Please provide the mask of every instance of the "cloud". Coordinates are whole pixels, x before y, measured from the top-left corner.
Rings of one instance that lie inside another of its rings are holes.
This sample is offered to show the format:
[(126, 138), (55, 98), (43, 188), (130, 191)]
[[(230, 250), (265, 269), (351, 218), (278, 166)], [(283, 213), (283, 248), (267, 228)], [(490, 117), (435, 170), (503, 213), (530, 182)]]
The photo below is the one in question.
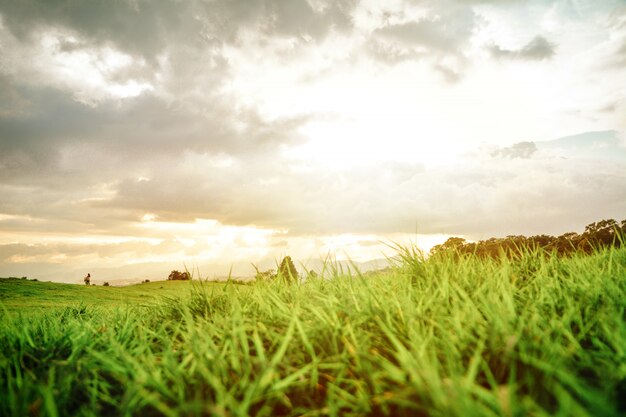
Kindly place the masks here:
[(351, 27), (351, 12), (357, 2), (351, 0), (310, 2), (305, 0), (273, 0), (233, 1), (219, 0), (210, 2), (196, 1), (179, 2), (166, 0), (150, 1), (115, 1), (98, 0), (85, 3), (66, 0), (53, 2), (42, 0), (26, 0), (18, 2), (4, 1), (0, 3), (0, 12), (4, 17), (4, 22), (17, 37), (24, 39), (31, 35), (30, 30), (35, 27), (63, 27), (77, 32), (85, 36), (89, 42), (98, 45), (112, 43), (118, 48), (151, 61), (170, 46), (179, 44), (192, 45), (198, 48), (214, 43), (236, 42), (241, 30), (252, 27), (260, 28), (269, 35), (324, 37), (330, 30), (345, 30)]
[(431, 52), (457, 53), (462, 45), (469, 39), (473, 27), (475, 23), (473, 14), (470, 9), (462, 9), (458, 12), (440, 17), (424, 18), (420, 20), (388, 25), (373, 31), (373, 37), (406, 47), (417, 48), (423, 48)]
[(532, 157), (537, 151), (537, 145), (533, 142), (520, 142), (511, 146), (498, 149), (491, 153), (492, 157), (509, 158), (511, 159), (516, 158), (521, 158), (526, 159)]
[[(583, 224), (610, 211), (616, 217), (625, 207), (626, 195), (621, 189), (625, 162), (566, 159), (539, 152), (534, 147), (523, 144), (502, 149), (497, 158), (469, 157), (458, 161), (454, 166), (429, 169), (408, 166), (395, 168), (388, 165), (369, 166), (365, 169), (310, 174), (294, 173), (266, 164), (243, 169), (228, 168), (223, 174), (192, 175), (187, 178), (186, 189), (176, 188), (182, 181), (174, 177), (169, 184), (165, 176), (155, 178), (154, 182), (138, 182), (123, 185), (114, 199), (104, 203), (113, 209), (135, 209), (138, 213), (153, 212), (165, 221), (189, 221), (194, 217), (218, 218), (223, 223), (289, 230), (291, 235), (342, 233), (411, 233), (417, 226), (420, 233), (455, 233), (473, 235), (512, 233), (558, 233), (563, 230), (562, 218)], [(216, 175), (228, 181), (210, 181)], [(371, 171), (385, 174), (372, 177)], [(577, 201), (594, 202), (581, 204)]]
[[(578, 45), (559, 33), (560, 8), (530, 7), (522, 2), (413, 1), (381, 2), (311, 0), (117, 1), (0, 1), (0, 243), (1, 263), (55, 268), (62, 261), (83, 268), (95, 263), (106, 269), (132, 261), (165, 265), (172, 259), (225, 258), (269, 259), (281, 251), (324, 248), (323, 236), (360, 234), (353, 245), (374, 250), (374, 237), (400, 233), (452, 233), (478, 237), (507, 234), (576, 230), (581, 224), (624, 212), (624, 160), (614, 149), (598, 149), (593, 158), (567, 154), (567, 160), (535, 141), (506, 145), (520, 139), (552, 136), (610, 127), (623, 132), (623, 99), (618, 92), (608, 95), (588, 80), (597, 76), (564, 51), (577, 51)], [(575, 68), (559, 81), (536, 66), (532, 77), (518, 77), (514, 70), (525, 60), (555, 60), (555, 68)], [(593, 108), (598, 122), (563, 123), (563, 104)], [(611, 40), (591, 56), (621, 55), (622, 38), (611, 32)], [(492, 152), (456, 157), (457, 146), (473, 147), (479, 141), (492, 142)], [(519, 10), (547, 27), (519, 25)], [(505, 66), (484, 59), (486, 42), (493, 57), (515, 61)], [(598, 29), (588, 39), (607, 34)], [(550, 22), (548, 8), (559, 18)], [(85, 236), (95, 241), (70, 241)], [(449, 85), (437, 85), (441, 76)]]
[(198, 108), (214, 100), (214, 94), (221, 94), (232, 80), (227, 52), (255, 47), (276, 58), (280, 58), (281, 51), (272, 51), (266, 46), (280, 39), (310, 47), (325, 40), (329, 34), (348, 33), (352, 28), (352, 14), (357, 2), (350, 0), (334, 1), (278, 0), (230, 1), (189, 1), (184, 3), (162, 0), (153, 2), (133, 1), (108, 2), (99, 0), (85, 4), (68, 0), (55, 2), (28, 0), (22, 2), (0, 2), (0, 43), (2, 50), (0, 61), (0, 74), (11, 76), (15, 82), (40, 86), (44, 85), (70, 92), (75, 100), (94, 106), (106, 100), (137, 96), (149, 91), (169, 101), (182, 101)]
[(406, 4), (398, 10), (379, 10), (379, 25), (371, 33), (366, 46), (368, 53), (378, 61), (392, 66), (403, 61), (424, 61), (430, 63), (433, 69), (441, 75), (445, 81), (452, 83), (460, 80), (467, 65), (467, 50), (474, 32), (480, 24), (480, 20), (474, 11), (472, 5), (453, 2), (421, 2), (416, 5)]
[(85, 3), (66, 0), (52, 2), (41, 0), (27, 0), (18, 2), (4, 1), (0, 3), (0, 13), (4, 16), (3, 23), (21, 40), (27, 39), (35, 33), (33, 29), (60, 27), (72, 30), (84, 36), (88, 42), (99, 46), (108, 43), (113, 43), (116, 47), (147, 59), (153, 59), (171, 42), (194, 39), (191, 34), (202, 32), (202, 20), (194, 18), (195, 2), (156, 1), (152, 2), (121, 1), (111, 2), (104, 0), (99, 0)]
[(488, 47), (488, 49), (494, 58), (503, 59), (516, 59), (534, 61), (551, 59), (556, 53), (556, 45), (542, 36), (538, 35), (520, 49), (514, 50), (504, 49), (495, 44)]
[[(252, 225), (273, 230), (288, 230), (292, 236), (317, 234), (413, 232), (417, 224), (421, 233), (481, 233), (522, 232), (531, 222), (523, 208), (533, 213), (533, 230), (552, 226), (552, 221), (560, 216), (588, 221), (608, 210), (624, 210), (622, 161), (589, 161), (577, 166), (578, 157), (566, 161), (540, 154), (532, 142), (524, 142), (495, 150), (489, 158), (475, 157), (463, 159), (453, 166), (425, 169), (421, 164), (373, 163), (357, 169), (321, 169), (315, 162), (290, 158), (280, 150), (303, 143), (298, 129), (308, 121), (307, 117), (266, 121), (253, 109), (229, 113), (228, 101), (204, 105), (202, 113), (184, 104), (171, 103), (151, 94), (92, 107), (74, 101), (70, 94), (57, 90), (9, 84), (12, 96), (29, 104), (21, 112), (0, 117), (1, 213), (32, 216), (31, 220), (14, 221), (9, 229), (15, 232), (43, 230), (79, 233), (135, 233), (133, 225), (148, 213), (160, 221), (193, 223), (197, 219), (214, 219), (225, 225), (247, 226)], [(598, 202), (574, 215), (569, 211), (577, 199)]]
[(306, 116), (276, 120), (268, 122), (252, 109), (229, 110), (230, 101), (215, 101), (197, 109), (183, 103), (169, 103), (156, 95), (148, 94), (121, 102), (104, 102), (96, 108), (76, 102), (70, 94), (52, 88), (37, 88), (11, 85), (9, 103), (27, 103), (18, 114), (0, 115), (0, 164), (3, 168), (0, 178), (19, 177), (23, 180), (33, 174), (48, 173), (93, 173), (100, 176), (106, 176), (123, 164), (128, 170), (141, 169), (142, 163), (165, 156), (180, 156), (186, 151), (234, 154), (255, 154), (274, 153), (281, 145), (298, 141), (297, 127), (306, 120)]
[(605, 68), (613, 70), (622, 70), (626, 65), (626, 33), (625, 38), (620, 42), (614, 42), (618, 44), (613, 47), (613, 51), (609, 56), (605, 58)]
[(45, 86), (71, 93), (73, 99), (93, 107), (103, 102), (135, 97), (145, 92), (153, 92), (164, 98), (191, 101), (198, 101), (198, 88), (202, 88), (204, 100), (210, 99), (226, 78), (229, 68), (219, 46), (199, 42), (182, 42), (178, 44), (163, 45), (163, 49), (147, 58), (143, 55), (128, 50), (126, 45), (120, 46), (106, 39), (98, 40), (90, 39), (87, 34), (63, 26), (45, 25), (31, 27), (28, 36), (19, 37), (2, 23), (6, 19), (0, 19), (0, 43), (3, 53), (0, 59), (0, 75), (10, 78), (13, 83), (41, 88)]
[[(285, 174), (281, 169), (281, 148), (287, 146), (294, 146), (302, 140), (298, 129), (307, 119), (307, 115), (266, 121), (253, 109), (240, 108), (233, 110), (229, 101), (216, 99), (199, 109), (183, 102), (169, 102), (150, 93), (129, 100), (103, 102), (94, 107), (75, 101), (70, 93), (51, 88), (19, 85), (4, 77), (6, 88), (1, 90), (10, 110), (14, 103), (22, 103), (19, 111), (8, 111), (0, 114), (0, 188), (3, 198), (0, 202), (0, 214), (31, 215), (38, 222), (21, 222), (22, 231), (46, 230), (64, 233), (128, 232), (127, 224), (152, 211), (167, 219), (192, 221), (197, 217), (231, 219), (230, 207), (219, 205), (224, 201), (231, 201), (234, 214), (247, 208), (236, 204), (238, 192), (247, 184)], [(243, 204), (253, 207), (259, 202), (242, 199)], [(219, 199), (220, 194), (226, 194), (229, 199)]]

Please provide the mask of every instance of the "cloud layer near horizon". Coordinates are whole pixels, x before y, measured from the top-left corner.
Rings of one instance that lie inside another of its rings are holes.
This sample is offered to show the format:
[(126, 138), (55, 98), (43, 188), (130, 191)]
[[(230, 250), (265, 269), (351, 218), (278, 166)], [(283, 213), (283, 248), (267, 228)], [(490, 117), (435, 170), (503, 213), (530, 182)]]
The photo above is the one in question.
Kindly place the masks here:
[(597, 146), (623, 150), (626, 125), (624, 50), (626, 43), (626, 7), (619, 1), (498, 2), (478, 1), (303, 1), (290, 0), (153, 2), (0, 1), (0, 227), (0, 273), (17, 273), (28, 264), (33, 271), (89, 264), (110, 268), (117, 264), (195, 260), (209, 264), (270, 259), (282, 253), (323, 253), (334, 236), (352, 236), (350, 245), (366, 259), (371, 242), (405, 234), (460, 234), (476, 238), (515, 233), (560, 233), (604, 217), (626, 217), (626, 161), (563, 142), (558, 148), (525, 145), (589, 131), (605, 131)]

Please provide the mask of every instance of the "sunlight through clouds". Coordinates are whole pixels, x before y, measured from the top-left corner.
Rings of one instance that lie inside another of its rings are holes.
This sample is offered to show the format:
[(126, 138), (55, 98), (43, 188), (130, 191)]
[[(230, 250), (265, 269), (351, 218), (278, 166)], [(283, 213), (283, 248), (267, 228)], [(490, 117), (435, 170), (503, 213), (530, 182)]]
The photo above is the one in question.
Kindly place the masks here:
[(0, 2), (0, 215), (0, 275), (33, 275), (67, 282), (88, 270), (105, 278), (144, 279), (160, 277), (182, 265), (197, 266), (210, 276), (251, 275), (255, 265), (270, 268), (286, 254), (311, 269), (328, 256), (373, 268), (393, 253), (386, 242), (415, 242), (425, 250), (453, 235), (476, 239), (512, 234), (563, 233), (603, 218), (625, 217), (626, 147), (626, 9), (620, 0), (533, 2), (401, 0), (376, 1), (232, 0), (169, 2), (48, 1)]

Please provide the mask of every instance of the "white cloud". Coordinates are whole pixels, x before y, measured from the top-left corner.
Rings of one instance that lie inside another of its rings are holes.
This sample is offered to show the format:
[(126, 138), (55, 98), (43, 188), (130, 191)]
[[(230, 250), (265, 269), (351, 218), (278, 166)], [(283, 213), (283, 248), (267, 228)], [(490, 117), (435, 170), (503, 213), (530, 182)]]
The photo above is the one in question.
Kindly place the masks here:
[[(626, 132), (623, 59), (626, 35), (619, 1), (573, 2), (347, 1), (343, 2), (270, 0), (195, 2), (68, 2), (62, 7), (36, 0), (0, 4), (0, 215), (2, 254), (0, 273), (15, 273), (15, 266), (72, 275), (69, 264), (115, 276), (117, 265), (133, 265), (127, 271), (167, 269), (183, 261), (227, 271), (230, 263), (269, 262), (288, 253), (298, 259), (345, 248), (354, 259), (367, 260), (383, 249), (377, 241), (414, 233), (484, 237), (513, 233), (559, 233), (605, 217), (620, 217), (624, 210), (624, 162), (620, 157), (592, 158), (573, 151), (565, 155), (541, 146), (542, 141), (588, 131)], [(535, 142), (537, 149), (514, 145)], [(72, 240), (85, 235), (96, 241)]]
[(90, 46), (75, 33), (57, 28), (46, 28), (34, 33), (28, 42), (21, 42), (10, 34), (6, 27), (2, 26), (0, 32), (4, 44), (3, 73), (24, 83), (40, 86), (44, 85), (67, 90), (72, 93), (76, 100), (89, 105), (97, 105), (100, 100), (135, 97), (144, 92), (153, 90), (153, 85), (145, 79), (121, 78), (117, 75), (131, 68), (145, 67), (146, 63), (111, 47), (100, 47)]

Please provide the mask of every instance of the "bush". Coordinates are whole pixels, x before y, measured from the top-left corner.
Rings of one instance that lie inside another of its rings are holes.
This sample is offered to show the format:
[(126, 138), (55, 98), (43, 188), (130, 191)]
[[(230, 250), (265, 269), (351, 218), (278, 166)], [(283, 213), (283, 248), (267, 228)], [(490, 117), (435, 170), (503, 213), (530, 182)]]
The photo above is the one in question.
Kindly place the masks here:
[[(143, 284), (144, 283), (148, 283), (151, 281), (148, 279), (143, 280), (141, 283)], [(175, 272), (174, 270), (173, 272)]]
[(187, 272), (178, 272), (180, 271), (173, 270), (169, 275), (167, 279), (168, 280), (190, 280), (191, 278), (189, 273)]
[(103, 286), (110, 286), (109, 282), (105, 282), (104, 281)]

